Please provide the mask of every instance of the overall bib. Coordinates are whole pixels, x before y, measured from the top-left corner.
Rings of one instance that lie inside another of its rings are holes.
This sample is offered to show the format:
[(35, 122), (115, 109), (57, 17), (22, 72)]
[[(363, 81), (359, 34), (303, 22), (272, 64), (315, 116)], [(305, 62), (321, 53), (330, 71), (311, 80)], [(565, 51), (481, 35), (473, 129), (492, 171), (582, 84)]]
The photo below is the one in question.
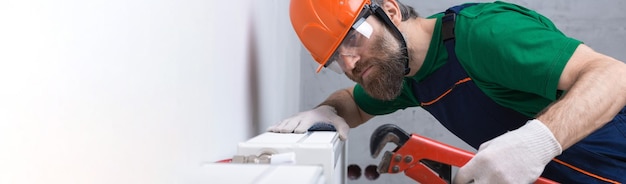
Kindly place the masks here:
[[(411, 80), (410, 84), (414, 94), (421, 103), (420, 106), (429, 112), (444, 126), (454, 134), (476, 149), (483, 143), (509, 131), (519, 128), (532, 118), (498, 104), (482, 92), (472, 80), (460, 64), (454, 51), (455, 43), (453, 30), (455, 15), (464, 8), (474, 4), (465, 4), (448, 9), (442, 20), (442, 38), (448, 52), (448, 61), (440, 68), (421, 82)], [(547, 165), (542, 176), (563, 183), (613, 183), (626, 182), (626, 108), (624, 108), (613, 120), (584, 139), (564, 151)]]

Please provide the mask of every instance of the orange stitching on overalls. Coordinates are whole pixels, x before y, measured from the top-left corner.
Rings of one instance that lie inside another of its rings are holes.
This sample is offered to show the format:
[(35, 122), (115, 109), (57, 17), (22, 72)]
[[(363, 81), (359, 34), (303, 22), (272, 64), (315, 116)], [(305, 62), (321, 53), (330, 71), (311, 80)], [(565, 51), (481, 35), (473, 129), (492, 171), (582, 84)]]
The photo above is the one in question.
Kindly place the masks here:
[[(555, 158), (551, 160), (577, 171), (581, 173), (600, 180), (610, 183), (616, 184), (620, 184), (622, 183), (616, 181), (599, 176), (579, 168), (562, 161)], [(427, 102), (423, 102), (422, 101), (421, 106), (426, 106), (431, 105), (435, 103), (451, 92), (456, 86), (466, 82), (471, 81), (471, 78), (468, 77), (460, 80), (455, 83), (455, 84), (434, 100)]]
[(462, 79), (456, 82), (455, 84), (442, 94), (440, 96), (433, 100), (428, 102), (423, 102), (422, 101), (421, 106), (426, 106), (431, 105), (435, 103), (452, 91), (455, 87), (456, 86), (458, 85), (466, 82), (471, 81), (471, 78), (467, 77), (467, 78)]
[(556, 162), (572, 169), (589, 176), (606, 182), (615, 184), (619, 184), (621, 183), (610, 179), (609, 179), (599, 176), (584, 170), (577, 167), (569, 164), (563, 161), (559, 160), (555, 158), (554, 159), (551, 159)]

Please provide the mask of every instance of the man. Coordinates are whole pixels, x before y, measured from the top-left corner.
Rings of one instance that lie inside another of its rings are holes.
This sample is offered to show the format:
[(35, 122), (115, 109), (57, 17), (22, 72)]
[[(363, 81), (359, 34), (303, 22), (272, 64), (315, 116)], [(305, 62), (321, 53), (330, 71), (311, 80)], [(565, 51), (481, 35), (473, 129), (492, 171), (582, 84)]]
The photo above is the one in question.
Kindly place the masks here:
[(626, 68), (626, 64), (595, 51), (579, 41), (564, 35), (544, 16), (520, 6), (503, 2), (469, 4), (458, 9), (456, 14), (438, 14), (422, 19), (412, 8), (394, 0), (380, 0), (373, 2), (366, 0), (291, 0), (290, 11), (292, 24), (301, 41), (320, 66), (343, 72), (358, 84), (353, 88), (338, 90), (313, 110), (302, 112), (269, 128), (271, 132), (303, 133), (316, 122), (330, 122), (335, 126), (341, 138), (346, 139), (349, 128), (356, 127), (377, 115), (387, 114), (403, 108), (422, 106), (453, 133), (477, 149), (475, 157), (459, 170), (454, 179), (454, 183), (531, 183), (541, 176), (563, 183), (626, 182)]

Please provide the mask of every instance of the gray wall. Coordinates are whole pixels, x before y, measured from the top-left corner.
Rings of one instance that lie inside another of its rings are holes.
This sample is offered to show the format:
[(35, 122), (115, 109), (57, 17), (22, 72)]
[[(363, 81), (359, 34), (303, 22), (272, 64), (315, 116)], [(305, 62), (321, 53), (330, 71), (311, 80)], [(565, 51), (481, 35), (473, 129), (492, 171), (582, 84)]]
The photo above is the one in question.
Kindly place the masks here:
[[(565, 34), (582, 41), (596, 50), (622, 61), (626, 61), (626, 53), (624, 52), (626, 40), (626, 15), (621, 13), (620, 9), (626, 7), (626, 1), (618, 0), (599, 0), (595, 1), (577, 0), (554, 0), (550, 1), (530, 0), (517, 0), (508, 2), (516, 3), (535, 10), (550, 18)], [(377, 165), (379, 158), (374, 159), (369, 156), (368, 143), (371, 132), (380, 125), (386, 123), (394, 123), (404, 128), (405, 130), (438, 140), (467, 150), (476, 151), (446, 130), (430, 115), (421, 108), (409, 108), (389, 115), (377, 117), (365, 124), (351, 130), (349, 137), (349, 153), (348, 164), (356, 164), (363, 170), (370, 165)], [(307, 110), (315, 106), (337, 89), (352, 86), (354, 83), (345, 77), (323, 69), (319, 74), (314, 72), (317, 65), (312, 59), (306, 50), (302, 48), (301, 57), (301, 96), (300, 110)], [(446, 9), (451, 6), (463, 3), (468, 1), (451, 0), (447, 1), (411, 1), (405, 0), (404, 2), (416, 8), (421, 16), (428, 16)], [(368, 180), (362, 175), (358, 180), (349, 180), (350, 183), (409, 183), (414, 181), (402, 174), (388, 175), (382, 175), (376, 180)]]

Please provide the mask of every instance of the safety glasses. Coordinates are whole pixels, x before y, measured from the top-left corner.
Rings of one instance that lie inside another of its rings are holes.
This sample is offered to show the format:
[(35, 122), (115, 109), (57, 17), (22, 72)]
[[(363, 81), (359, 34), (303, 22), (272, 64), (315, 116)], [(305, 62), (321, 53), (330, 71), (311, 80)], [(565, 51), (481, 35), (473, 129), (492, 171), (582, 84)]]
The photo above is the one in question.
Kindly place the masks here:
[(337, 73), (342, 74), (346, 67), (346, 60), (351, 59), (358, 59), (363, 51), (365, 51), (367, 45), (373, 32), (373, 28), (370, 24), (365, 21), (366, 17), (364, 17), (359, 19), (352, 27), (338, 47), (333, 54), (325, 66), (326, 67)]
[(331, 56), (324, 66), (329, 69), (339, 74), (343, 74), (346, 67), (346, 59), (356, 59), (358, 60), (360, 56), (359, 52), (364, 50), (364, 46), (366, 45), (370, 38), (373, 32), (373, 28), (366, 20), (372, 13), (371, 6), (365, 5), (362, 10), (358, 17), (359, 17), (352, 26), (342, 41)]
[[(359, 52), (362, 53), (363, 46), (367, 45), (374, 30), (372, 26), (365, 21), (372, 14), (379, 18), (389, 29), (400, 43), (400, 47), (405, 58), (403, 62), (405, 66), (404, 75), (408, 74), (410, 71), (408, 64), (408, 60), (409, 56), (404, 38), (399, 30), (395, 26), (383, 10), (376, 4), (365, 5), (357, 20), (353, 25), (344, 39), (324, 66), (340, 74), (343, 74), (346, 67), (346, 59), (352, 57), (360, 57)], [(358, 58), (350, 58), (353, 59), (360, 59)]]

